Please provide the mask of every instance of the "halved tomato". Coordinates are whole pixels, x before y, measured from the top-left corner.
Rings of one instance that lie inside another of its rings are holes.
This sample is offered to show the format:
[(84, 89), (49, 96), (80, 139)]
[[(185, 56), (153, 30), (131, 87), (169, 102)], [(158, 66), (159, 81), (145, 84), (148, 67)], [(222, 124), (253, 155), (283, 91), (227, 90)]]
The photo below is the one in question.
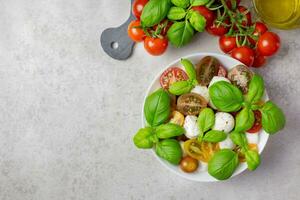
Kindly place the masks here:
[(183, 126), (184, 122), (184, 115), (182, 114), (178, 111), (173, 111), (170, 116), (170, 121), (168, 122), (176, 124), (180, 126)]
[(255, 120), (254, 125), (248, 130), (246, 131), (249, 133), (257, 133), (262, 127), (262, 115), (260, 111), (259, 110), (255, 110), (254, 112)]
[(200, 85), (205, 86), (209, 84), (213, 77), (218, 75), (219, 69), (219, 68), (221, 65), (219, 61), (215, 58), (211, 56), (207, 56), (200, 60), (201, 61), (197, 64), (196, 65), (196, 69), (197, 79)]
[(180, 96), (177, 101), (177, 110), (183, 114), (186, 115), (197, 115), (199, 114), (201, 109), (205, 107), (207, 107), (207, 103), (208, 103), (205, 98), (198, 94), (194, 93), (189, 93)]
[(219, 148), (218, 143), (200, 142), (196, 139), (191, 139), (184, 142), (184, 150), (189, 156), (193, 158), (207, 163), (211, 158), (215, 152), (219, 150)]
[(181, 69), (177, 67), (171, 67), (169, 68), (163, 72), (160, 78), (160, 83), (163, 88), (167, 90), (172, 83), (179, 81), (187, 80), (188, 78), (186, 72)]

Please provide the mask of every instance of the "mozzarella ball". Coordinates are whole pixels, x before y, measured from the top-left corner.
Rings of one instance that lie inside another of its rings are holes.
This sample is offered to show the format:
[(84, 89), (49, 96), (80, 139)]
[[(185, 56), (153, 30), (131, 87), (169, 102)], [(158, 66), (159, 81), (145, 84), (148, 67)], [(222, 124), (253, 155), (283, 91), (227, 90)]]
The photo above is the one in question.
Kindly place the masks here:
[(245, 132), (247, 133), (245, 134), (248, 142), (248, 144), (258, 144), (259, 138), (257, 133), (252, 134), (250, 133)]
[(209, 101), (209, 92), (207, 87), (206, 86), (202, 86), (198, 85), (194, 87), (191, 91), (193, 93), (199, 94), (200, 95), (206, 99), (208, 103)]
[(214, 76), (210, 82), (209, 87), (208, 88), (213, 85), (213, 84), (221, 81), (225, 81), (229, 83), (231, 83), (230, 80), (224, 77), (218, 76)]
[(184, 123), (185, 132), (185, 136), (189, 138), (194, 138), (198, 136), (199, 132), (199, 130), (197, 124), (197, 117), (192, 115), (187, 115), (189, 116), (186, 116)]
[(233, 149), (235, 148), (235, 144), (233, 142), (230, 138), (228, 134), (227, 137), (224, 141), (219, 142), (219, 145), (220, 149)]
[(225, 131), (223, 132), (228, 133), (234, 128), (235, 122), (234, 118), (231, 114), (223, 112), (217, 112), (215, 115), (215, 123), (212, 129), (214, 130)]

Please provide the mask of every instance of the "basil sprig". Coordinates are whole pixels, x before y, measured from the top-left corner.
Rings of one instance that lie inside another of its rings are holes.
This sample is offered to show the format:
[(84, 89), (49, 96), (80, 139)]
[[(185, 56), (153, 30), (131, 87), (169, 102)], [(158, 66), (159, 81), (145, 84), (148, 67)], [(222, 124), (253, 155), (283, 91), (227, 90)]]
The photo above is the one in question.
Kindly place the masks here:
[(230, 135), (231, 140), (237, 145), (241, 148), (241, 153), (244, 153), (245, 155), (246, 160), (248, 168), (248, 169), (252, 171), (256, 169), (260, 164), (260, 157), (258, 152), (253, 150), (249, 149), (247, 140), (245, 134), (245, 133), (233, 131)]
[(273, 134), (279, 131), (284, 128), (285, 124), (285, 118), (284, 114), (280, 108), (275, 104), (273, 102), (269, 101), (262, 105), (259, 104), (259, 102), (263, 96), (265, 88), (263, 79), (260, 75), (255, 74), (251, 80), (249, 86), (249, 90), (247, 94), (243, 96), (241, 91), (235, 86), (231, 84), (224, 81), (221, 81), (214, 84), (209, 88), (209, 93), (213, 104), (220, 110), (226, 112), (234, 112), (244, 108), (237, 114), (236, 121), (235, 131), (244, 132), (250, 129), (253, 125), (255, 120), (253, 110), (259, 110), (262, 114), (262, 125), (264, 130), (269, 134)]
[(176, 95), (180, 95), (188, 93), (198, 84), (196, 77), (196, 71), (194, 65), (187, 59), (181, 59), (181, 62), (185, 69), (189, 78), (188, 80), (184, 81), (177, 81), (170, 85), (169, 90), (170, 93)]
[(170, 98), (167, 92), (161, 89), (159, 89), (147, 97), (144, 107), (144, 114), (147, 122), (150, 127), (141, 128), (135, 135), (133, 138), (133, 141), (136, 147), (143, 149), (147, 149), (155, 147), (157, 155), (173, 164), (178, 164), (182, 155), (182, 151), (179, 142), (176, 140), (170, 139), (172, 138), (184, 134), (185, 132), (184, 128), (176, 124), (170, 123), (163, 124), (168, 119), (170, 111)]
[(150, 0), (145, 6), (143, 9), (141, 17), (141, 22), (142, 26), (147, 27), (151, 27), (159, 23), (164, 19), (165, 19), (171, 7), (171, 1), (169, 0)]

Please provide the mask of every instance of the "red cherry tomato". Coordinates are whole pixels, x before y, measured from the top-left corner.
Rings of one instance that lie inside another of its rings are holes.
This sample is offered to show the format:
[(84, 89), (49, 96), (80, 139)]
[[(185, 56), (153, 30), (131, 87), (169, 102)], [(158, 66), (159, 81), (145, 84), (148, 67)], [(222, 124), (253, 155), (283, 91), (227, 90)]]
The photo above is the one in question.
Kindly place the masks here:
[(168, 40), (165, 38), (158, 38), (146, 37), (146, 39), (144, 41), (144, 47), (149, 54), (156, 56), (163, 54), (166, 50), (168, 46)]
[(280, 40), (279, 36), (275, 33), (271, 32), (265, 32), (265, 33), (261, 35), (258, 41), (258, 45), (257, 48), (260, 54), (264, 56), (271, 56), (275, 54), (278, 50), (280, 47)]
[(139, 20), (135, 20), (131, 22), (128, 27), (128, 35), (133, 41), (137, 42), (141, 42), (145, 38), (145, 34), (142, 28), (138, 28), (142, 25), (141, 24)]
[(187, 76), (186, 72), (181, 69), (177, 67), (172, 67), (170, 68), (169, 68), (163, 72), (160, 78), (160, 82), (161, 86), (165, 89), (169, 89), (169, 86), (173, 83), (179, 81), (188, 80), (188, 76)]
[[(218, 26), (214, 20), (214, 23), (206, 27), (207, 32), (211, 34), (212, 35), (218, 36), (222, 36), (226, 34), (229, 30), (229, 27), (227, 27), (222, 24), (221, 24)], [(229, 23), (227, 20), (225, 22), (226, 24)]]
[(238, 6), (238, 8), (237, 8), (239, 12), (243, 14), (245, 16), (244, 18), (246, 19), (242, 20), (242, 25), (244, 26), (248, 26), (252, 24), (252, 22), (250, 10), (243, 6)]
[(259, 132), (259, 131), (262, 127), (262, 116), (260, 111), (256, 110), (254, 112), (255, 120), (254, 125), (248, 130), (246, 131), (249, 133), (255, 133)]
[(253, 61), (252, 67), (258, 68), (263, 66), (266, 62), (266, 57), (261, 55), (257, 52), (255, 54), (254, 63)]
[(195, 6), (191, 8), (194, 10), (199, 12), (198, 13), (202, 15), (206, 20), (206, 27), (210, 26), (210, 24), (211, 26), (215, 18), (215, 16), (214, 12), (210, 10), (205, 6)]
[(150, 0), (135, 0), (132, 6), (132, 11), (136, 18), (139, 19), (142, 13), (144, 7), (148, 2)]
[(260, 22), (256, 22), (255, 25), (255, 29), (253, 33), (254, 34), (252, 35), (259, 36), (263, 34), (268, 31), (268, 29), (266, 25), (264, 23)]
[(237, 47), (236, 41), (236, 37), (232, 37), (223, 35), (219, 39), (219, 46), (224, 53), (228, 53), (232, 51), (233, 49)]
[(251, 67), (254, 61), (254, 51), (250, 48), (246, 46), (241, 46), (243, 47), (238, 47), (234, 49), (231, 53), (231, 56), (236, 59), (248, 66)]

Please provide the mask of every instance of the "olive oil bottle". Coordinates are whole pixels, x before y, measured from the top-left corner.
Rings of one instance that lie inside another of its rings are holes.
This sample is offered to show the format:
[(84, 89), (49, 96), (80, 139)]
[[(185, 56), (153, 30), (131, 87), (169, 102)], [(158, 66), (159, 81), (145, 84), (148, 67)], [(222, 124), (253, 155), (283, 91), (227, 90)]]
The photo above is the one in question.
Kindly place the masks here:
[(259, 16), (263, 21), (272, 26), (278, 28), (283, 29), (287, 29), (300, 28), (300, 0), (253, 0), (254, 6)]

